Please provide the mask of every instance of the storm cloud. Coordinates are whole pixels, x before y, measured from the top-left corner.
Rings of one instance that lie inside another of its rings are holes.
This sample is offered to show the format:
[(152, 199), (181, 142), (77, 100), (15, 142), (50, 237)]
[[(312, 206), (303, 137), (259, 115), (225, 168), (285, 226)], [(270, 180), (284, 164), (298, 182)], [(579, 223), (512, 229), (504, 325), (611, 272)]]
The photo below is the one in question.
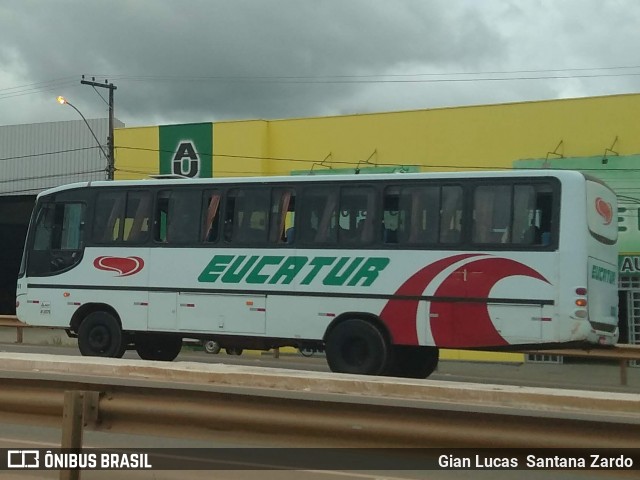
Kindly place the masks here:
[(640, 3), (630, 0), (604, 2), (597, 0), (534, 1), (502, 0), (116, 0), (104, 1), (58, 0), (0, 0), (0, 121), (1, 125), (77, 119), (76, 113), (55, 103), (56, 95), (64, 95), (89, 118), (106, 117), (105, 90), (79, 84), (81, 76), (115, 83), (115, 115), (129, 126), (255, 118), (288, 118), (559, 98), (636, 92), (640, 91), (640, 61), (636, 48), (640, 43)]

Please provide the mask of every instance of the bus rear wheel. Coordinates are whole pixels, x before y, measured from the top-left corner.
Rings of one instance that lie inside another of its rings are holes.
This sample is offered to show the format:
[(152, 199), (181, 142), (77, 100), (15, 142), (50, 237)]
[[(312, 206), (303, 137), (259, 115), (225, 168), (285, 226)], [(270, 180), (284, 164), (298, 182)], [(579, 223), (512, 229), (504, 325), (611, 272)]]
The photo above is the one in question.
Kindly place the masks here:
[(124, 341), (122, 331), (116, 318), (109, 313), (102, 311), (97, 311), (88, 315), (82, 322), (78, 330), (78, 346), (80, 351), (83, 356), (91, 356), (121, 358), (126, 350), (126, 345)]
[(349, 319), (337, 325), (330, 330), (326, 338), (326, 344), (325, 351), (328, 364), (332, 372), (371, 375), (378, 375), (384, 372), (387, 366), (389, 357), (389, 348), (387, 340), (381, 330), (370, 322), (360, 319)]
[(166, 335), (150, 333), (142, 333), (136, 334), (135, 341), (135, 348), (141, 359), (145, 360), (168, 361), (172, 361), (177, 357), (181, 350), (182, 346), (182, 338), (170, 335)]
[(414, 346), (396, 345), (392, 347), (393, 358), (386, 373), (386, 375), (409, 378), (426, 378), (432, 374), (436, 369), (439, 361), (439, 349), (436, 347)]

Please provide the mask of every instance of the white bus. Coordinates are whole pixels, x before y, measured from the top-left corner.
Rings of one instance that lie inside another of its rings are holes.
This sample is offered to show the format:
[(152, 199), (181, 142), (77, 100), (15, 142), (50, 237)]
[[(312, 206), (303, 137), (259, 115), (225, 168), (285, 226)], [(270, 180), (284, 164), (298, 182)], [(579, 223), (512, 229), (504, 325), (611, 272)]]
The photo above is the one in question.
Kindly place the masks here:
[(184, 337), (216, 342), (223, 348), (269, 349), (286, 346), (324, 351), (331, 371), (425, 378), (436, 368), (440, 348), (507, 350), (560, 345), (614, 344), (618, 337), (617, 300), (617, 211), (615, 194), (601, 182), (574, 171), (524, 170), (504, 172), (197, 179), (84, 182), (51, 189), (39, 194), (31, 220), (17, 287), (17, 316), (27, 324), (64, 328), (76, 338), (82, 355), (121, 357), (126, 349), (135, 349), (143, 359), (172, 361), (179, 353)]

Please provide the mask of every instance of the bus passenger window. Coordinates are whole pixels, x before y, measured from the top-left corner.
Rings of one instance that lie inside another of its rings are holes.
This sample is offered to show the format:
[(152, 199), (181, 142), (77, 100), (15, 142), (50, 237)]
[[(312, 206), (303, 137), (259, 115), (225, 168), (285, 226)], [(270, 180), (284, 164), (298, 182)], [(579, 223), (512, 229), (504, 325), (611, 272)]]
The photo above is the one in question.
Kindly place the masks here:
[(296, 235), (303, 244), (325, 244), (336, 243), (337, 238), (338, 190), (333, 187), (310, 187), (304, 189), (301, 195), (301, 211), (297, 214), (296, 227)]
[(399, 208), (400, 198), (400, 187), (390, 187), (385, 190), (383, 198), (382, 238), (383, 243), (388, 244), (398, 244), (398, 239), (399, 220), (400, 214)]
[(491, 244), (510, 243), (511, 228), (512, 189), (512, 185), (487, 185), (475, 188), (474, 195), (474, 201), (472, 217), (473, 221), (472, 236), (472, 242), (478, 244)]
[(514, 185), (514, 208), (513, 229), (514, 233), (513, 242), (515, 244), (537, 246), (544, 246), (549, 244), (551, 240), (552, 212), (552, 190), (550, 185), (544, 184), (538, 185)]
[(458, 186), (443, 186), (441, 192), (440, 232), (440, 243), (449, 244), (459, 243), (461, 239), (462, 204), (462, 188)]
[(151, 196), (149, 192), (143, 191), (132, 191), (127, 193), (127, 201), (125, 209), (125, 215), (120, 228), (120, 237), (123, 241), (133, 243), (144, 243), (148, 237), (151, 205)]
[(348, 245), (365, 245), (370, 243), (373, 239), (373, 224), (375, 216), (374, 205), (375, 194), (373, 188), (369, 187), (347, 187), (340, 190), (340, 201), (338, 227), (338, 243)]
[(384, 199), (384, 234), (383, 239), (384, 243), (398, 243), (402, 245), (422, 245), (435, 244), (438, 239), (440, 208), (440, 187), (436, 186), (404, 186), (390, 187), (386, 189)]
[(118, 242), (143, 243), (148, 239), (151, 207), (151, 194), (147, 191), (112, 191), (99, 193), (96, 197), (95, 210), (93, 221), (93, 240), (98, 243), (111, 243)]
[(254, 244), (265, 243), (267, 239), (270, 198), (270, 188), (266, 187), (259, 188), (233, 189), (227, 193), (224, 230), (224, 239), (228, 242), (237, 242), (243, 244)]
[(203, 241), (207, 243), (213, 243), (217, 242), (219, 233), (220, 217), (218, 212), (221, 197), (219, 192), (211, 192), (206, 194), (205, 193), (204, 208), (204, 222), (202, 230), (203, 234)]
[(166, 190), (159, 192), (158, 197), (155, 220), (155, 237), (156, 241), (164, 242), (175, 245), (196, 243), (198, 239), (201, 197), (200, 191), (192, 189), (184, 190), (183, 189), (171, 191)]
[(110, 243), (118, 240), (120, 229), (120, 220), (124, 214), (124, 208), (126, 201), (126, 193), (123, 191), (106, 191), (98, 194), (96, 198), (92, 222), (93, 226), (92, 237), (94, 242), (99, 243)]
[(289, 231), (293, 228), (295, 201), (295, 194), (291, 189), (279, 188), (273, 188), (272, 195), (270, 216), (269, 225), (269, 243), (284, 244), (289, 244), (293, 243), (293, 231)]

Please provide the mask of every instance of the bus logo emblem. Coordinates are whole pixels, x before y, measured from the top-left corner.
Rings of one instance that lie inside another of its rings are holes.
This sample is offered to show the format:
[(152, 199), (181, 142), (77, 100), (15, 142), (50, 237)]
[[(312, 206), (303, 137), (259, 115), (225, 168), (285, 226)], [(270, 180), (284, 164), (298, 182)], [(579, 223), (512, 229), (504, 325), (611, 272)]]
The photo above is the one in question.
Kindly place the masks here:
[(597, 197), (595, 201), (595, 207), (598, 214), (602, 217), (604, 221), (604, 225), (608, 225), (612, 222), (613, 216), (613, 210), (611, 204), (607, 202), (600, 197)]
[(100, 270), (117, 272), (119, 277), (131, 276), (142, 270), (144, 266), (144, 262), (142, 258), (138, 257), (120, 257), (102, 256), (96, 258), (93, 263), (94, 267)]

